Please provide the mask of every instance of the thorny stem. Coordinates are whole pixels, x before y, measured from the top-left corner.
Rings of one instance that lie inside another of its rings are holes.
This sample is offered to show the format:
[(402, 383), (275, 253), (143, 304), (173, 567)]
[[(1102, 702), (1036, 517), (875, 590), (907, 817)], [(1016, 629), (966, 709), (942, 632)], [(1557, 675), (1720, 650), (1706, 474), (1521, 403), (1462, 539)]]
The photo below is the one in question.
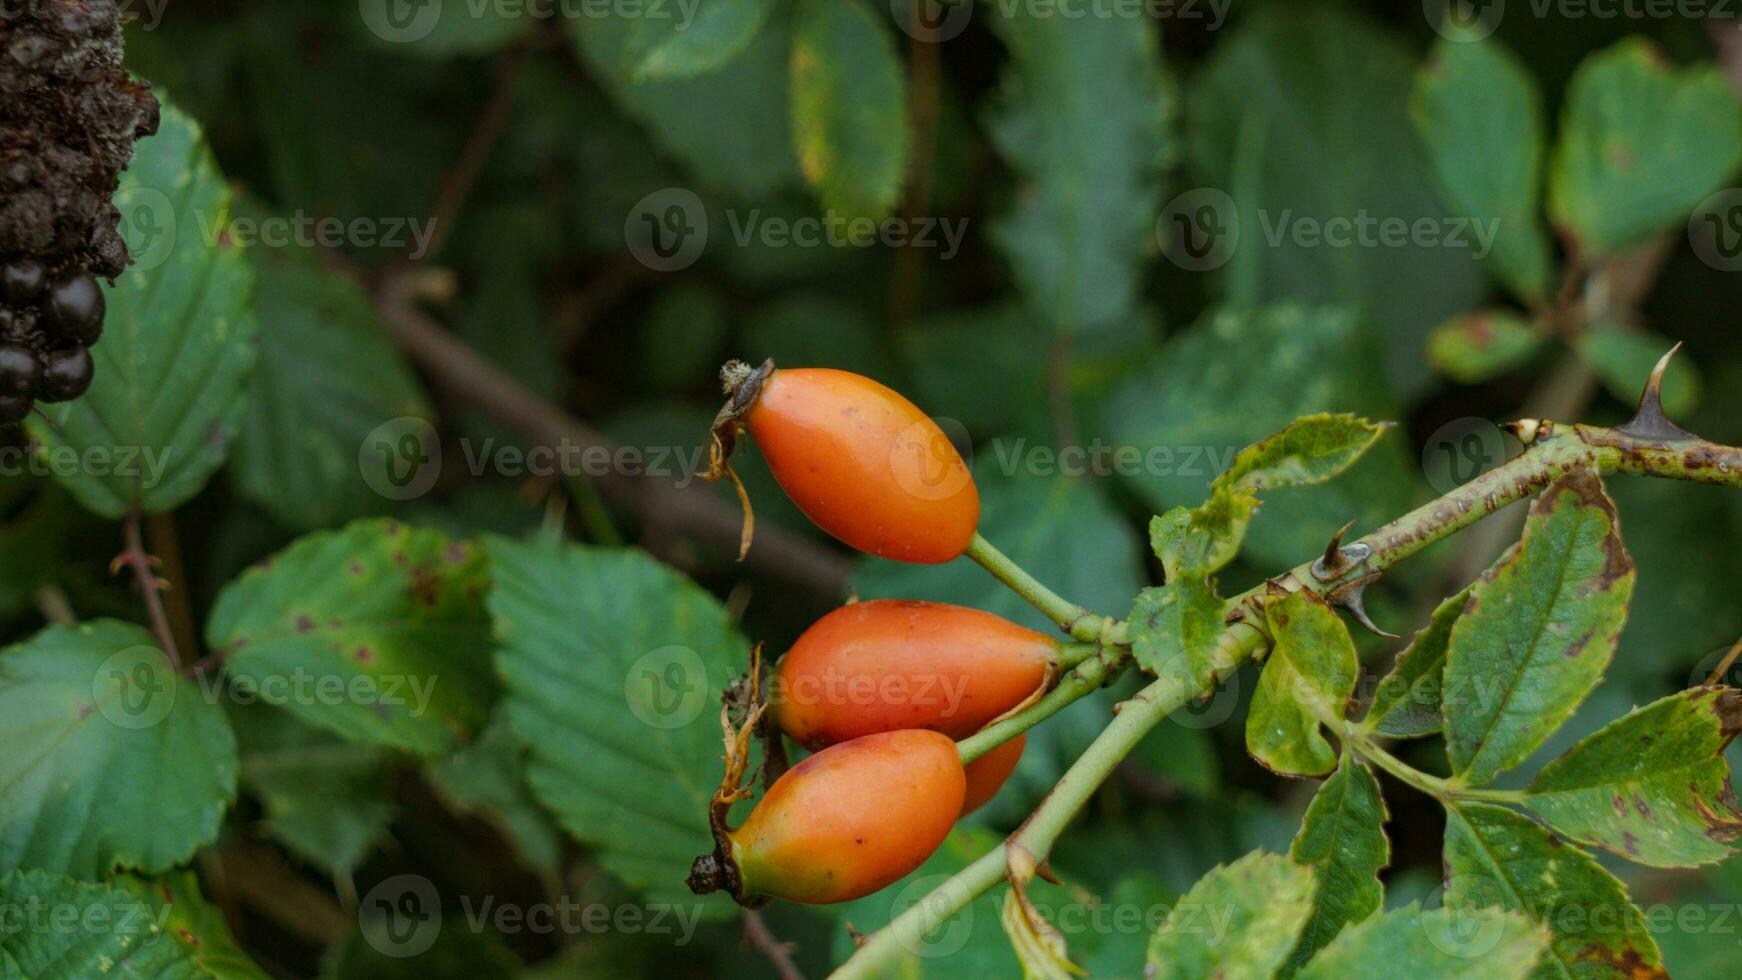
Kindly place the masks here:
[(138, 581), (147, 611), (152, 634), (165, 653), (173, 669), (180, 671), (182, 666), (179, 650), (170, 627), (162, 598), (162, 591), (166, 585), (156, 574), (157, 560), (145, 550), (141, 533), (142, 515), (135, 509), (128, 512), (123, 522), (124, 550), (112, 565), (112, 572), (124, 567), (130, 569)]
[[(1345, 567), (1319, 579), (1312, 560), (1231, 600), (1230, 628), (1218, 653), (1215, 675), (1202, 685), (1176, 676), (1161, 677), (1132, 699), (1083, 754), (1012, 839), (1042, 862), (1059, 834), (1141, 736), (1190, 699), (1208, 695), (1225, 676), (1266, 647), (1267, 640), (1248, 611), (1272, 589), (1309, 590), (1324, 595), (1378, 573), (1581, 468), (1711, 483), (1742, 488), (1742, 449), (1709, 443), (1669, 426), (1655, 400), (1655, 385), (1661, 381), (1662, 363), (1633, 424), (1616, 430), (1529, 421), (1515, 427), (1528, 448), (1520, 456), (1343, 548)], [(833, 976), (846, 978), (882, 976), (892, 959), (919, 945), (928, 933), (1008, 876), (1005, 844), (975, 861), (869, 938)], [(1128, 642), (1129, 625), (1100, 619), (1051, 592), (977, 536), (967, 553), (1080, 640), (1100, 640), (1118, 661), (1117, 645)], [(1518, 802), (1519, 793), (1458, 787), (1407, 766), (1349, 726), (1350, 736), (1364, 756), (1410, 785), (1441, 798)], [(964, 758), (973, 758), (1032, 724), (1026, 711), (961, 742)], [(1063, 688), (1099, 659), (1085, 662), (1059, 686)], [(1057, 690), (1029, 709), (1063, 707), (1048, 703)], [(1067, 704), (1082, 694), (1059, 696)]]
[(746, 909), (741, 914), (745, 939), (752, 946), (761, 952), (770, 962), (780, 980), (804, 980), (803, 976), (794, 963), (789, 947), (775, 936), (757, 911)]

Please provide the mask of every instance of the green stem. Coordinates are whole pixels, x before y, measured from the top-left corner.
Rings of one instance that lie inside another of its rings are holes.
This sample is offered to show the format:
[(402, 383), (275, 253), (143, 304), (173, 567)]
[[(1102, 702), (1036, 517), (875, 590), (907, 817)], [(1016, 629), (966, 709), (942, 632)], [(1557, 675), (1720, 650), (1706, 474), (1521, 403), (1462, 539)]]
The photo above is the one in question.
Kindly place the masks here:
[[(1234, 611), (1277, 586), (1303, 588), (1325, 595), (1341, 585), (1384, 570), (1580, 468), (1742, 486), (1742, 450), (1696, 440), (1652, 441), (1613, 430), (1532, 423), (1527, 452), (1348, 546), (1349, 566), (1321, 580), (1310, 561), (1229, 601)], [(1265, 645), (1265, 637), (1253, 624), (1233, 621), (1216, 655), (1214, 675), (1201, 686), (1173, 676), (1159, 679), (1130, 701), (1067, 773), (1012, 840), (1043, 861), (1058, 836), (1127, 752), (1157, 723), (1188, 700), (1208, 691)], [(915, 949), (927, 934), (1006, 877), (1008, 866), (1002, 844), (971, 864), (876, 933), (833, 975), (838, 978), (882, 976), (903, 950)], [(1053, 593), (976, 535), (967, 553), (1077, 639), (1109, 645), (1116, 663), (1123, 663), (1115, 646), (1128, 643), (1129, 625), (1101, 618)], [(1409, 785), (1443, 800), (1481, 800), (1516, 803), (1525, 798), (1521, 792), (1466, 788), (1413, 769), (1348, 725), (1345, 736), (1366, 758)], [(1104, 659), (1085, 660), (1059, 687), (1022, 714), (999, 723), (961, 743), (964, 759), (974, 758), (1086, 693), (1083, 673)]]
[[(1123, 705), (1114, 719), (1072, 766), (1012, 840), (1040, 860), (1044, 860), (1059, 835), (1108, 776), (1144, 735), (1199, 692), (1197, 686), (1183, 677), (1171, 676), (1156, 680)], [(873, 935), (831, 976), (837, 980), (885, 976), (904, 951), (917, 950), (929, 933), (1005, 878), (1007, 872), (1006, 845), (1000, 845), (962, 870)], [(1249, 627), (1236, 626), (1229, 631), (1215, 658), (1216, 684), (1264, 645), (1264, 635)]]
[(1110, 666), (1105, 658), (1096, 657), (1085, 661), (1065, 675), (1055, 687), (1025, 709), (996, 722), (957, 744), (964, 765), (969, 763), (1025, 731), (1102, 686), (1110, 675), (1123, 669), (1124, 664), (1121, 660)]
[(1063, 645), (1058, 656), (1057, 663), (1060, 670), (1067, 671), (1090, 659), (1097, 657), (1103, 649), (1100, 644), (1092, 643), (1069, 643)]
[(1419, 791), (1443, 801), (1452, 800), (1471, 800), (1518, 804), (1524, 800), (1525, 794), (1521, 791), (1483, 789), (1463, 786), (1453, 781), (1433, 776), (1410, 766), (1380, 746), (1357, 726), (1349, 725), (1341, 730), (1347, 744), (1368, 761), (1373, 763), (1403, 782)]
[(1087, 642), (1095, 641), (1101, 633), (1101, 623), (1091, 611), (1056, 594), (1001, 552), (977, 532), (965, 552), (995, 577), (1035, 607), (1076, 639)]

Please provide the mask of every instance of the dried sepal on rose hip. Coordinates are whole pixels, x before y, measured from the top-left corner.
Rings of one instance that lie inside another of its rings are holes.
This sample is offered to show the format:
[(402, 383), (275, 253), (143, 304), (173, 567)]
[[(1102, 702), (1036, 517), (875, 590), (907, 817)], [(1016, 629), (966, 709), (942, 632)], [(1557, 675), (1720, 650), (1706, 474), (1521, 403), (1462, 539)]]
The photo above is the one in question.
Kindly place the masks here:
[[(907, 729), (928, 729), (959, 741), (1032, 702), (1050, 687), (1057, 674), (1060, 641), (979, 610), (947, 604), (904, 600), (877, 600), (850, 604), (827, 614), (809, 628), (780, 661), (772, 693), (771, 717), (784, 734), (813, 751), (873, 733)], [(969, 798), (964, 815), (992, 798), (1020, 760), (1023, 739), (1017, 739), (968, 764)]]
[(966, 551), (975, 534), (980, 516), (979, 497), (969, 467), (937, 423), (900, 394), (865, 376), (833, 369), (777, 369), (772, 358), (755, 369), (740, 361), (726, 364), (721, 375), (727, 399), (713, 426), (708, 479), (731, 478), (747, 515), (740, 549), (747, 552), (754, 529), (749, 499), (729, 463), (741, 432), (747, 430), (779, 483), (798, 508), (827, 533), (862, 552), (901, 561), (929, 564), (948, 562)]
[(750, 798), (749, 751), (768, 704), (759, 647), (746, 679), (729, 691), (722, 712), (727, 771), (709, 806), (709, 820), (716, 847), (695, 860), (687, 884), (696, 895), (724, 891), (745, 907), (756, 908), (776, 898), (813, 905), (848, 901), (876, 891), (907, 875), (935, 852), (962, 811), (969, 784), (954, 741), (936, 732), (913, 730), (878, 733), (825, 748), (775, 778), (743, 824), (733, 829), (726, 818), (733, 803)]
[[(137, 140), (157, 131), (160, 107), (147, 86), (131, 79), (122, 65), (120, 14), (115, 0), (38, 0), (0, 10), (0, 351), (0, 426), (23, 421), (37, 402), (69, 401), (86, 393), (94, 372), (88, 348), (101, 338), (106, 302), (97, 278), (113, 281), (132, 262), (119, 231), (120, 214), (112, 200)], [(21, 350), (37, 362), (34, 372), (17, 360)]]
[(742, 904), (754, 906), (775, 898), (806, 904), (832, 904), (864, 897), (898, 881), (923, 864), (944, 841), (962, 809), (968, 783), (954, 742), (937, 732), (906, 730), (869, 735), (827, 748), (803, 760), (775, 781), (740, 828), (727, 831), (715, 852), (696, 860), (688, 884), (700, 895), (725, 888)]

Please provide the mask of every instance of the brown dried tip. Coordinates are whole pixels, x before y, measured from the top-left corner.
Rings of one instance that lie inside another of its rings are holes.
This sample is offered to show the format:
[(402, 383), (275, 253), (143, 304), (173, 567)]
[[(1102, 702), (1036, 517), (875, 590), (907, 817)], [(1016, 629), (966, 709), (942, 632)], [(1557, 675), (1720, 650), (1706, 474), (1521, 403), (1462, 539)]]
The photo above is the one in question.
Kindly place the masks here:
[(775, 372), (775, 362), (771, 357), (758, 367), (752, 368), (745, 362), (735, 360), (725, 363), (720, 372), (722, 388), (727, 398), (712, 425), (708, 469), (699, 475), (710, 481), (716, 481), (723, 477), (730, 478), (738, 497), (744, 517), (738, 558), (741, 562), (747, 554), (754, 536), (754, 512), (746, 490), (730, 464), (730, 458), (735, 450), (744, 419), (759, 397), (768, 379)]
[(1624, 435), (1651, 442), (1673, 442), (1695, 440), (1699, 438), (1677, 426), (1667, 418), (1662, 402), (1662, 382), (1669, 363), (1683, 345), (1679, 342), (1662, 357), (1650, 375), (1633, 419), (1615, 431)]
[[(707, 817), (715, 844), (713, 852), (696, 857), (686, 883), (695, 894), (702, 895), (726, 890), (742, 905), (751, 908), (766, 904), (766, 900), (742, 896), (742, 880), (732, 854), (727, 816), (732, 804), (751, 796), (749, 772), (750, 747), (767, 706), (767, 696), (763, 685), (762, 648), (759, 643), (752, 650), (748, 674), (728, 688), (723, 699), (721, 717), (726, 768), (720, 783), (710, 800)], [(735, 712), (741, 719), (739, 723), (732, 722)]]

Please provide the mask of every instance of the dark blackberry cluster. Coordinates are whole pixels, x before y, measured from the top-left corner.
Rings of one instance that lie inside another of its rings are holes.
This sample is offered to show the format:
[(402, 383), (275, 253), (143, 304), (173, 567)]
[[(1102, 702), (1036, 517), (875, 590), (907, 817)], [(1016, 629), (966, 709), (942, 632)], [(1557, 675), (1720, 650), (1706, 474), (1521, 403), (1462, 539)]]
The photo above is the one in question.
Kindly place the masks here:
[(97, 276), (112, 281), (132, 262), (119, 231), (120, 214), (112, 201), (121, 173), (131, 161), (135, 140), (157, 132), (160, 107), (147, 86), (132, 81), (123, 67), (120, 16), (115, 0), (0, 0), (0, 427), (24, 420), (36, 401), (57, 402), (77, 398), (87, 390), (94, 376), (89, 348), (101, 335), (106, 306)]

